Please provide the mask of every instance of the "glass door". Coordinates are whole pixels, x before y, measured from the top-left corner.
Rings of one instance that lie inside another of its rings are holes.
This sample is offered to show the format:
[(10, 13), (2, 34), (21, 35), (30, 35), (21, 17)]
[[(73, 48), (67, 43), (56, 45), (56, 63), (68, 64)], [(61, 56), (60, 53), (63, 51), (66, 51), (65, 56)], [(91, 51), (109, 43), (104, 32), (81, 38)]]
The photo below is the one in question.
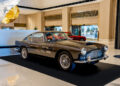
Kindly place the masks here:
[(48, 26), (50, 27), (45, 27), (45, 31), (62, 31), (62, 27), (60, 26)]
[(98, 39), (98, 26), (96, 25), (90, 25), (86, 26), (81, 26), (81, 36), (84, 36), (88, 39)]
[(82, 36), (84, 36), (88, 39), (98, 39), (98, 26), (96, 25), (85, 25), (79, 26), (81, 25), (74, 25), (76, 26), (72, 26), (72, 30), (71, 30), (73, 35)]
[(82, 35), (81, 34), (81, 26), (72, 26), (72, 34), (78, 36)]

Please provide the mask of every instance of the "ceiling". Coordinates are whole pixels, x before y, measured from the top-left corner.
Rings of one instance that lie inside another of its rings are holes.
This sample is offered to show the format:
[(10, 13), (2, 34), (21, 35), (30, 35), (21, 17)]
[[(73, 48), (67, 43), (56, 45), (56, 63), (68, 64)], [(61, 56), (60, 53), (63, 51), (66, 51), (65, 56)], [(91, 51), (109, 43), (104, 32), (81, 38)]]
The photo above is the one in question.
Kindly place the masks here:
[(20, 1), (19, 5), (22, 6), (24, 6), (36, 8), (45, 8), (59, 5), (70, 3), (81, 1), (85, 1), (83, 0), (20, 0)]
[(35, 10), (29, 9), (19, 8), (20, 10), (20, 14), (25, 14), (23, 15), (32, 14), (39, 12), (39, 10)]
[[(20, 0), (20, 4), (19, 2), (18, 6), (28, 7), (33, 8), (44, 9), (45, 8), (57, 6), (67, 4), (77, 2), (85, 1), (87, 0)], [(32, 14), (38, 12), (39, 10), (32, 9), (28, 9), (24, 8), (24, 9), (20, 7), (20, 13), (23, 14)], [(86, 1), (90, 1), (91, 0), (89, 0)]]

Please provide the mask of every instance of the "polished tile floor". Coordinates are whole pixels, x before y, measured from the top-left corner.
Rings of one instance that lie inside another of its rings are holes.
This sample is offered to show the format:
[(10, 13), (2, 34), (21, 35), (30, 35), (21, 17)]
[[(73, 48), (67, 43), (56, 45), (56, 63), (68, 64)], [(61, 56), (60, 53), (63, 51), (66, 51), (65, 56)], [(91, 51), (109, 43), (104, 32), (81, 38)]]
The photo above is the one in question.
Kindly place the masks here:
[(101, 62), (109, 63), (110, 64), (119, 65), (120, 67), (120, 50), (116, 49), (114, 49), (115, 45), (114, 47), (114, 41), (110, 42), (103, 42), (99, 41), (99, 43), (102, 43), (108, 45), (109, 49), (107, 52), (107, 55), (110, 57), (106, 60), (102, 60)]
[[(60, 70), (55, 67), (54, 66), (53, 68), (54, 64), (51, 65), (51, 62), (47, 64), (42, 61), (42, 62), (32, 60), (24, 61), (19, 59), (20, 55), (19, 57), (18, 53), (14, 52), (14, 49), (0, 49), (0, 58), (1, 56), (0, 63), (0, 86), (72, 86), (76, 85), (85, 86), (100, 86), (104, 85), (109, 86), (120, 86), (120, 50), (115, 50), (114, 47), (114, 42), (104, 42), (105, 45), (106, 43), (109, 47), (109, 49), (107, 53), (109, 56), (110, 57), (106, 60), (102, 60), (99, 64), (96, 64), (96, 66), (88, 67), (84, 66), (76, 67), (79, 69), (77, 69), (73, 72), (65, 72)], [(13, 56), (13, 55), (17, 55), (18, 56)], [(6, 56), (10, 56), (6, 58)], [(82, 68), (85, 67), (87, 68)], [(45, 65), (47, 66), (44, 66)]]
[(48, 75), (46, 75), (42, 73), (32, 70), (29, 69), (15, 64), (2, 60), (0, 60), (0, 86), (57, 86), (55, 85), (60, 86), (64, 86), (62, 85), (67, 86), (73, 85), (71, 84), (66, 82), (55, 78)]

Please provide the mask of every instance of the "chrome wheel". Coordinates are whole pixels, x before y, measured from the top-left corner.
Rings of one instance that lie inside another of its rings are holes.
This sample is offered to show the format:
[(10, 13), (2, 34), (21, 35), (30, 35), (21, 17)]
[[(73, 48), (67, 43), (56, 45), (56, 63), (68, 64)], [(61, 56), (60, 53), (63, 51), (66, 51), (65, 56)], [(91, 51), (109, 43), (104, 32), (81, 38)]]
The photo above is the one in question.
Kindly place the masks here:
[(22, 48), (21, 54), (23, 59), (27, 59), (28, 53), (27, 54), (27, 49), (26, 48)]
[(61, 62), (59, 62), (61, 67), (64, 69), (69, 69), (71, 65), (71, 61), (68, 55), (66, 54), (62, 54), (60, 57), (59, 61)]

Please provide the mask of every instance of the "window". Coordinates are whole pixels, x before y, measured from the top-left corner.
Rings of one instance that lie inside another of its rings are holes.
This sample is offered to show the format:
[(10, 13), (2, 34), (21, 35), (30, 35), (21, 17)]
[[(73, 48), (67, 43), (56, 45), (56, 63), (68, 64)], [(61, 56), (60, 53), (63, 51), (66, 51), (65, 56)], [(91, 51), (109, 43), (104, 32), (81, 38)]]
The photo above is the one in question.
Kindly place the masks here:
[(49, 32), (45, 34), (47, 39), (47, 41), (52, 41), (53, 39), (52, 33)]
[(44, 41), (44, 37), (43, 33), (36, 33), (32, 35), (32, 42), (35, 43), (40, 43)]
[(98, 39), (98, 26), (96, 25), (81, 25), (83, 26), (78, 25), (76, 26), (72, 26), (72, 34), (75, 35), (80, 36), (84, 36), (88, 39), (96, 39), (94, 40)]
[(45, 31), (62, 31), (62, 27), (60, 26), (48, 26), (50, 27), (45, 27)]
[(46, 33), (47, 42), (48, 41), (52, 41), (65, 40), (69, 39), (66, 33), (60, 32), (55, 32), (51, 33), (50, 32)]
[(32, 40), (32, 35), (30, 35), (24, 39), (24, 41), (31, 42)]
[(98, 26), (96, 25), (90, 25), (86, 26), (81, 26), (81, 36), (84, 36), (89, 39), (98, 39)]

